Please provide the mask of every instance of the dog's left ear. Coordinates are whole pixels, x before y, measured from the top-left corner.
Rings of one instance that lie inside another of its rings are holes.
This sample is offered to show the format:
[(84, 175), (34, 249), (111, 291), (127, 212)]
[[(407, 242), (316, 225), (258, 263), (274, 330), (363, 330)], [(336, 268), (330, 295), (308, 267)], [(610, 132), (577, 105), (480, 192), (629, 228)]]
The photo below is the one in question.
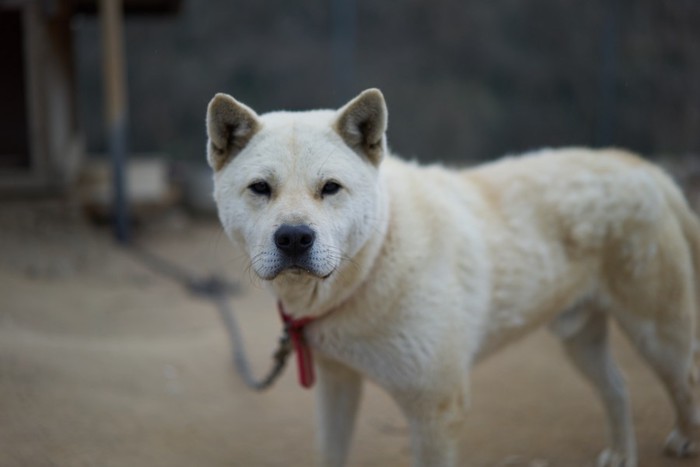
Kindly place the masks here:
[(335, 129), (349, 147), (364, 156), (375, 166), (379, 165), (386, 150), (386, 141), (385, 134), (387, 127), (387, 121), (388, 113), (384, 98), (380, 90), (376, 89), (367, 89), (344, 106), (338, 110), (338, 115), (335, 125)]
[(209, 140), (207, 146), (207, 156), (209, 164), (215, 171), (221, 170), (226, 164), (231, 159), (243, 149), (261, 126), (256, 113), (249, 107), (237, 101), (228, 94), (218, 93), (210, 102), (207, 109), (206, 126)]

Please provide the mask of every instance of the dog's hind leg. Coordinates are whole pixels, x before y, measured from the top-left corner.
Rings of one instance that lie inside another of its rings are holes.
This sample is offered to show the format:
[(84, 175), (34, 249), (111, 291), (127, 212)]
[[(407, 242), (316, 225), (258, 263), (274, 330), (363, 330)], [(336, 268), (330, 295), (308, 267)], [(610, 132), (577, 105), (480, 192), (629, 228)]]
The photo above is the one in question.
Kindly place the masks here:
[(676, 426), (667, 439), (665, 449), (666, 454), (676, 457), (690, 457), (700, 453), (700, 409), (696, 404), (692, 386), (693, 374), (694, 331), (691, 319), (682, 319), (689, 316), (693, 307), (686, 303), (686, 313), (682, 309), (676, 310), (678, 319), (665, 318), (653, 321), (634, 319), (629, 315), (621, 313), (618, 317), (620, 324), (645, 359), (649, 363), (664, 385), (674, 406), (676, 417)]
[(608, 316), (590, 303), (585, 306), (579, 306), (559, 316), (552, 324), (551, 328), (562, 340), (565, 349), (571, 360), (580, 371), (592, 384), (597, 391), (605, 407), (609, 423), (610, 447), (601, 453), (598, 462), (598, 467), (636, 467), (636, 445), (630, 406), (623, 378), (610, 352), (608, 334)]
[(362, 379), (359, 373), (348, 367), (339, 363), (316, 356), (315, 360), (319, 378), (317, 391), (318, 443), (320, 454), (320, 465), (324, 467), (343, 467), (346, 463), (350, 444), (353, 432), (362, 386)]

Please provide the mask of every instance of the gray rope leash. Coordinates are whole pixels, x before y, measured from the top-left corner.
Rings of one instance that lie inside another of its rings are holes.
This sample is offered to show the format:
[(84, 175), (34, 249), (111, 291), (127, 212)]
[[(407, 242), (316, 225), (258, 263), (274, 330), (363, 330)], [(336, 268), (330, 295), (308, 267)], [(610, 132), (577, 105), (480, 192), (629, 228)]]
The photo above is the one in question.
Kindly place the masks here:
[(292, 350), (290, 337), (286, 328), (283, 333), (278, 342), (278, 346), (273, 356), (273, 365), (266, 376), (259, 380), (255, 378), (251, 369), (246, 353), (239, 327), (237, 323), (235, 315), (232, 310), (226, 297), (221, 294), (216, 300), (220, 315), (228, 331), (232, 347), (233, 360), (239, 375), (247, 386), (256, 391), (261, 391), (270, 387), (282, 373), (286, 365), (288, 357)]
[(279, 377), (283, 371), (292, 348), (290, 337), (286, 326), (279, 340), (277, 348), (273, 355), (273, 364), (266, 376), (260, 379), (255, 378), (248, 359), (239, 326), (233, 309), (230, 305), (228, 296), (238, 291), (236, 285), (229, 283), (214, 275), (202, 278), (194, 276), (183, 269), (147, 251), (132, 245), (128, 251), (145, 266), (154, 272), (178, 282), (194, 296), (210, 300), (214, 303), (227, 331), (231, 345), (231, 351), (235, 369), (245, 384), (251, 389), (257, 391), (262, 391), (269, 388)]

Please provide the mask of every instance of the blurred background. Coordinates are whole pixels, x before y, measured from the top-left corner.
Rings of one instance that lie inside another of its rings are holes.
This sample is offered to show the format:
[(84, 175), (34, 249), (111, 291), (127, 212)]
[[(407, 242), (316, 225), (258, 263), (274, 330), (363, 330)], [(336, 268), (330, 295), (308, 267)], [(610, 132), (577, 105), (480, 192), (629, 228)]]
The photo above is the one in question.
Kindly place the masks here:
[[(389, 103), (389, 147), (406, 158), (462, 166), (545, 146), (618, 146), (637, 151), (668, 168), (697, 207), (700, 188), (700, 2), (693, 0), (486, 1), (250, 0), (0, 0), (0, 391), (0, 465), (309, 465), (313, 455), (311, 401), (288, 374), (268, 396), (250, 395), (230, 369), (227, 336), (212, 306), (146, 266), (128, 245), (136, 243), (199, 275), (216, 274), (240, 286), (232, 305), (241, 312), (254, 363), (264, 369), (277, 332), (273, 301), (247, 272), (240, 253), (232, 250), (216, 225), (211, 197), (211, 173), (205, 163), (204, 119), (207, 102), (217, 92), (227, 92), (259, 112), (339, 107), (365, 88), (380, 87)], [(544, 333), (523, 348), (487, 364), (474, 383), (479, 406), (465, 435), (465, 447), (479, 445), (473, 465), (582, 466), (602, 447), (602, 419), (597, 402), (563, 361), (550, 362), (553, 344)], [(361, 419), (355, 465), (406, 465), (408, 457), (403, 420), (379, 391), (369, 389), (370, 414)], [(621, 343), (621, 358), (632, 367), (629, 380), (645, 390), (636, 398), (641, 448), (647, 466), (666, 465), (657, 452), (671, 418), (657, 385)], [(539, 418), (538, 427), (522, 426), (523, 416)], [(550, 389), (552, 379), (559, 388), (542, 399), (534, 396)], [(567, 429), (574, 418), (583, 432)], [(495, 436), (506, 426), (514, 436)]]
[[(422, 1), (378, 2), (355, 0), (242, 1), (181, 1), (176, 14), (164, 17), (127, 17), (125, 33), (132, 126), (132, 146), (135, 151), (162, 151), (177, 159), (202, 160), (203, 106), (215, 92), (226, 91), (260, 112), (283, 109), (336, 108), (367, 87), (380, 87), (386, 95), (391, 117), (389, 140), (394, 150), (405, 157), (466, 163), (545, 146), (574, 145), (620, 145), (649, 155), (699, 153), (700, 147), (700, 6), (697, 1), (621, 0), (593, 0), (577, 5), (562, 0), (500, 1)], [(93, 17), (80, 16), (72, 20), (80, 112), (90, 151), (104, 150), (103, 126), (92, 116), (101, 114), (99, 25)]]
[[(203, 163), (204, 106), (215, 92), (227, 92), (261, 112), (284, 109), (336, 108), (367, 87), (381, 87), (387, 99), (391, 116), (389, 140), (394, 151), (410, 159), (465, 164), (544, 146), (579, 145), (625, 147), (652, 157), (693, 155), (700, 151), (700, 5), (695, 0), (593, 0), (577, 6), (559, 0), (505, 1), (431, 1), (374, 2), (355, 0), (240, 1), (126, 0), (123, 27), (123, 51), (128, 125), (128, 147), (132, 153), (156, 155), (172, 162)], [(105, 57), (110, 51), (103, 40), (95, 2), (86, 0), (20, 1), (2, 0), (3, 52), (7, 65), (3, 74), (2, 169), (45, 170), (47, 184), (60, 184), (54, 173), (70, 178), (80, 170), (78, 160), (108, 152), (108, 132), (105, 122)]]

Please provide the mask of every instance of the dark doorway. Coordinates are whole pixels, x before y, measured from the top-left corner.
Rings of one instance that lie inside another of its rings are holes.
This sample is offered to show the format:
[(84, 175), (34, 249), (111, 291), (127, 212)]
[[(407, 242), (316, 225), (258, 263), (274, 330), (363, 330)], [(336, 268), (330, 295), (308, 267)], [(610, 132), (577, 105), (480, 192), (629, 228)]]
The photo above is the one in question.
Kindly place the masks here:
[(25, 46), (22, 10), (2, 9), (0, 13), (0, 61), (3, 71), (0, 75), (0, 127), (0, 169), (30, 168), (30, 159), (28, 135), (28, 118), (25, 73)]

